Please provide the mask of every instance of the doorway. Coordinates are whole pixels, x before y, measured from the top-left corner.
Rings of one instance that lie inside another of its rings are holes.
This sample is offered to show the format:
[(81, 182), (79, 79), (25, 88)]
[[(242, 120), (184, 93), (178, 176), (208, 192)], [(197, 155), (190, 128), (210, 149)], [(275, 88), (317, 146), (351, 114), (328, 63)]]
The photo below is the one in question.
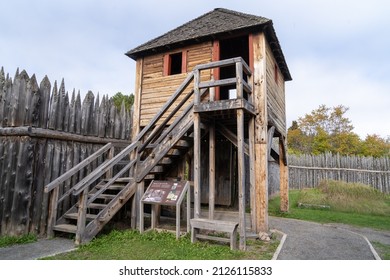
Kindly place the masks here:
[[(249, 66), (249, 39), (248, 35), (244, 35), (246, 36), (242, 36), (224, 39), (219, 41), (219, 60), (227, 59), (237, 57), (242, 57)], [(219, 90), (220, 92), (220, 100), (232, 99), (236, 99), (235, 84), (230, 86), (221, 86)], [(232, 78), (235, 77), (235, 65), (227, 67), (223, 67), (220, 69), (219, 78), (222, 79)]]

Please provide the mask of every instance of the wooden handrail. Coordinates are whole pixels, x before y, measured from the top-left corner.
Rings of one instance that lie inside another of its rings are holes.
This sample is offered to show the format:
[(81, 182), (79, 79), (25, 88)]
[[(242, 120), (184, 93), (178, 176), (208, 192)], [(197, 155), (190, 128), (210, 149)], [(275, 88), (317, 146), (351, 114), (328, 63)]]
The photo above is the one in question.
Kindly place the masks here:
[(105, 191), (107, 190), (107, 188), (115, 182), (121, 176), (128, 170), (133, 166), (134, 166), (137, 161), (137, 159), (135, 159), (131, 161), (114, 176), (100, 189), (95, 194), (94, 192), (93, 196), (88, 199), (87, 204), (88, 205), (94, 201), (97, 197)]
[(135, 142), (130, 145), (124, 149), (117, 155), (112, 159), (106, 162), (89, 174), (73, 187), (73, 195), (77, 195), (79, 194), (86, 188), (90, 185), (97, 179), (110, 169), (120, 161), (126, 156), (130, 154), (134, 149), (138, 148), (139, 144), (139, 142)]
[(169, 121), (180, 109), (188, 100), (193, 94), (194, 92), (192, 89), (181, 101), (172, 111), (164, 120), (159, 126), (159, 127), (154, 130), (148, 137), (148, 140), (147, 138), (139, 149), (139, 152), (142, 152), (148, 145), (152, 140), (156, 138), (156, 137), (164, 128)]
[(70, 178), (75, 174), (88, 165), (93, 161), (99, 157), (101, 155), (110, 149), (113, 145), (112, 143), (108, 143), (100, 149), (88, 157), (59, 177), (57, 178), (47, 185), (46, 185), (44, 189), (45, 193), (49, 192)]

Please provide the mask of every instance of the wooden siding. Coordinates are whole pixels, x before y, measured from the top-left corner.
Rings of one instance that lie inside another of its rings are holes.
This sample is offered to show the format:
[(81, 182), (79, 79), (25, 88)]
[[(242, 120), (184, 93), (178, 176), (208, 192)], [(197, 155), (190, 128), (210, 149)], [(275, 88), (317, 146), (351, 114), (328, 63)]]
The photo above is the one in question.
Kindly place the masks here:
[[(141, 89), (140, 112), (140, 126), (146, 126), (159, 110), (185, 79), (188, 73), (184, 73), (175, 75), (167, 76), (163, 76), (164, 60), (164, 53), (150, 56), (144, 58)], [(172, 53), (180, 51), (187, 51), (187, 71), (190, 72), (196, 65), (211, 62), (212, 60), (212, 43), (209, 42), (204, 43), (192, 46), (184, 50), (172, 50)], [(202, 71), (202, 80), (210, 79), (210, 71)], [(190, 91), (190, 88), (184, 92), (183, 96)], [(178, 103), (183, 99), (179, 97), (176, 103)], [(171, 113), (169, 109), (167, 113)]]
[(285, 91), (284, 80), (283, 75), (280, 70), (276, 63), (275, 59), (273, 55), (270, 47), (268, 43), (266, 43), (266, 51), (267, 85), (267, 96), (268, 120), (271, 124), (275, 126), (278, 132), (279, 132), (284, 136), (286, 136), (286, 128)]

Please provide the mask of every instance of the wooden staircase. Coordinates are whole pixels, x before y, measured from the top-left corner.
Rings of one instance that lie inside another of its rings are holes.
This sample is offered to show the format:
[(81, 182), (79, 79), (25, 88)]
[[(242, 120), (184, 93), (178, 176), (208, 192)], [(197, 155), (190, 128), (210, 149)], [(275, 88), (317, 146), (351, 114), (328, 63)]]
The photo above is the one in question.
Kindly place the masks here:
[[(137, 185), (145, 179), (152, 179), (156, 176), (163, 177), (177, 163), (177, 159), (186, 154), (193, 146), (193, 135), (197, 135), (198, 141), (201, 137), (199, 121), (199, 112), (203, 110), (230, 110), (241, 109), (247, 107), (239, 107), (242, 102), (230, 102), (214, 103), (210, 96), (204, 107), (200, 106), (202, 99), (211, 87), (236, 84), (244, 88), (249, 88), (248, 84), (239, 75), (235, 78), (216, 81), (202, 82), (198, 71), (234, 65), (242, 72), (242, 64), (247, 73), (251, 72), (241, 57), (218, 62), (214, 62), (198, 66), (192, 71), (146, 127), (137, 135), (132, 143), (126, 147), (115, 146), (109, 143), (53, 181), (45, 186), (45, 192), (49, 194), (48, 237), (54, 236), (55, 232), (75, 233), (75, 243), (80, 244), (90, 241), (114, 216), (128, 201), (132, 198), (132, 217), (135, 217), (140, 197), (136, 198)], [(86, 168), (94, 169), (90, 172), (86, 172)], [(195, 125), (195, 114), (198, 118)], [(213, 103), (220, 106), (213, 107)]]
[[(194, 78), (191, 73), (182, 85), (149, 124), (141, 132), (131, 144), (120, 151), (117, 155), (113, 156), (117, 147), (110, 143), (106, 145), (52, 182), (45, 187), (45, 192), (50, 193), (50, 199), (48, 225), (48, 237), (54, 236), (56, 232), (70, 233), (75, 234), (75, 244), (88, 243), (112, 218), (135, 195), (138, 183), (145, 179), (153, 179), (157, 176), (162, 176), (177, 164), (177, 160), (187, 153), (192, 148), (193, 110), (193, 103), (187, 102), (193, 91), (186, 95), (180, 103), (173, 106), (175, 101)], [(86, 176), (80, 177), (80, 172), (101, 158), (107, 158), (102, 163)], [(76, 176), (79, 176), (77, 183), (65, 190), (64, 186)], [(172, 112), (160, 123), (156, 124), (172, 105)], [(64, 211), (64, 201), (76, 201)], [(136, 211), (137, 201), (132, 202), (132, 211)], [(78, 196), (76, 200), (70, 196)], [(60, 210), (64, 214), (59, 214)]]

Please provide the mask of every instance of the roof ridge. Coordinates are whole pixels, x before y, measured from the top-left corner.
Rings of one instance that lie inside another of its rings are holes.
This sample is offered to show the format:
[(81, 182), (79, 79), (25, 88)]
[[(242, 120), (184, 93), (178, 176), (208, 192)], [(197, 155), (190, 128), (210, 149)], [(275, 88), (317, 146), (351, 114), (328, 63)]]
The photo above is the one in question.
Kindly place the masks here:
[(223, 8), (215, 8), (214, 11), (218, 11), (223, 12), (230, 14), (232, 14), (238, 16), (244, 16), (254, 18), (259, 18), (267, 20), (272, 20), (262, 16), (259, 16), (252, 14), (241, 12), (234, 10)]

